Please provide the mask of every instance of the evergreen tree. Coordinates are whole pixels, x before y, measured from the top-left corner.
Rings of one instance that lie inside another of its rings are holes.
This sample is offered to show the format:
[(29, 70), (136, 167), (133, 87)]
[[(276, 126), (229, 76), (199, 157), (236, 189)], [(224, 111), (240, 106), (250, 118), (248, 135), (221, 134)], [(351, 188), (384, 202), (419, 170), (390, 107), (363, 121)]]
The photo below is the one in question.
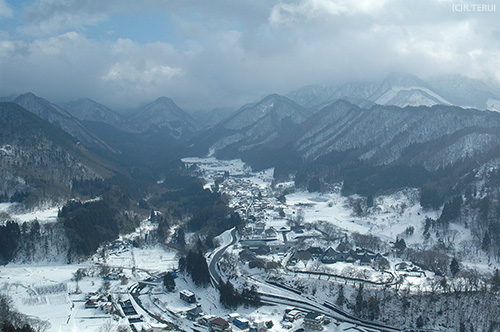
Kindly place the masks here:
[(339, 288), (338, 295), (336, 301), (337, 306), (341, 307), (342, 308), (345, 302), (345, 298), (343, 285), (340, 285)]
[(399, 251), (402, 251), (406, 249), (406, 244), (403, 238), (398, 238), (395, 243), (394, 246), (395, 249)]
[(491, 279), (491, 288), (493, 292), (497, 292), (500, 291), (500, 273), (498, 269), (499, 268), (496, 268), (493, 275)]
[(179, 259), (178, 267), (181, 272), (185, 272), (186, 270), (186, 258), (185, 256), (181, 256)]
[(422, 316), (421, 315), (417, 318), (416, 323), (416, 327), (418, 328), (422, 328), (424, 325), (424, 321)]
[(321, 189), (321, 184), (319, 178), (316, 176), (310, 180), (307, 188), (309, 192), (319, 192)]
[(367, 207), (369, 208), (373, 207), (374, 202), (373, 195), (372, 196), (371, 194), (367, 196)]
[(454, 277), (455, 276), (458, 274), (458, 273), (460, 269), (459, 264), (456, 258), (453, 258), (450, 264), (450, 271)]
[(174, 291), (176, 286), (174, 277), (172, 273), (173, 272), (168, 272), (164, 275), (163, 282), (166, 292), (172, 292)]
[(172, 239), (172, 243), (181, 245), (185, 245), (186, 244), (185, 239), (185, 235), (184, 228), (182, 227), (178, 227), (175, 231), (175, 232)]
[(210, 276), (208, 268), (208, 265), (204, 256), (200, 251), (194, 252), (190, 250), (187, 255), (185, 259), (185, 268), (186, 272), (190, 275), (194, 283), (199, 286), (205, 287), (210, 284)]
[(462, 197), (460, 196), (456, 196), (450, 201), (445, 203), (441, 215), (438, 220), (443, 227), (447, 227), (448, 223), (453, 220), (457, 219), (460, 215), (460, 211), (463, 201)]
[(487, 250), (488, 252), (490, 247), (491, 241), (491, 237), (490, 239), (489, 233), (490, 232), (486, 231), (482, 241), (482, 249), (487, 252)]
[(257, 289), (255, 285), (251, 285), (253, 286), (250, 288), (244, 288), (241, 294), (242, 301), (244, 302), (245, 306), (257, 307), (260, 306), (261, 301), (260, 296), (257, 291)]
[(240, 303), (240, 296), (235, 290), (232, 284), (228, 281), (227, 283), (222, 282), (220, 286), (219, 285), (220, 300), (221, 304), (225, 307), (229, 309), (236, 309), (237, 307)]
[(358, 294), (357, 292), (356, 300), (355, 304), (354, 311), (356, 315), (361, 316), (363, 313), (366, 306), (366, 302), (364, 299), (363, 288), (363, 284), (361, 284), (358, 289)]
[(368, 299), (367, 304), (368, 317), (371, 321), (372, 320), (376, 319), (379, 315), (380, 313), (379, 302), (377, 298), (372, 296)]
[(441, 206), (442, 202), (442, 198), (438, 192), (434, 187), (424, 187), (421, 189), (420, 200), (420, 204), (423, 208), (428, 209), (437, 209)]
[(21, 235), (21, 231), (17, 222), (12, 221), (8, 221), (4, 226), (0, 225), (0, 264), (5, 264), (9, 262), (13, 257), (16, 251), (19, 246), (19, 242)]

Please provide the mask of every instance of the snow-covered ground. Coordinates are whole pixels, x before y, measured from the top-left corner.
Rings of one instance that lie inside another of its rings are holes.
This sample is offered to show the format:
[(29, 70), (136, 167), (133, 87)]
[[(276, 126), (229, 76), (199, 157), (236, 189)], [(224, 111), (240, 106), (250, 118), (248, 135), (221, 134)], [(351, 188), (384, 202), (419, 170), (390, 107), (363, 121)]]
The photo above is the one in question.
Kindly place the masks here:
[[(112, 315), (104, 313), (101, 309), (85, 309), (85, 295), (91, 292), (96, 292), (103, 286), (104, 280), (99, 275), (100, 265), (94, 264), (97, 260), (102, 264), (101, 256), (97, 255), (92, 259), (83, 264), (55, 265), (25, 265), (9, 264), (0, 268), (0, 292), (5, 293), (13, 298), (16, 309), (25, 314), (50, 322), (51, 326), (48, 331), (99, 331), (101, 327), (109, 322), (113, 325), (126, 324), (124, 320), (113, 320)], [(115, 253), (109, 253), (105, 263), (111, 268), (119, 268), (125, 276), (129, 278), (129, 284), (137, 281), (136, 276), (140, 279), (148, 277), (150, 272), (164, 272), (177, 268), (176, 251), (167, 251), (160, 247), (140, 248), (121, 250)], [(124, 299), (129, 298), (126, 293), (127, 285), (121, 285), (121, 280), (110, 280), (111, 293), (117, 294)], [(81, 268), (86, 269), (90, 275), (83, 278), (78, 284), (80, 292), (76, 294), (76, 283), (73, 279), (74, 273)], [(136, 273), (131, 269), (135, 266)]]
[[(3, 212), (9, 215), (9, 219), (17, 221), (21, 223), (24, 222), (28, 222), (36, 220), (41, 224), (44, 223), (56, 222), (58, 213), (60, 207), (56, 206), (48, 207), (35, 210), (31, 211), (19, 211), (20, 204), (16, 203), (0, 203), (0, 213)], [(8, 219), (0, 218), (0, 224), (4, 223)]]

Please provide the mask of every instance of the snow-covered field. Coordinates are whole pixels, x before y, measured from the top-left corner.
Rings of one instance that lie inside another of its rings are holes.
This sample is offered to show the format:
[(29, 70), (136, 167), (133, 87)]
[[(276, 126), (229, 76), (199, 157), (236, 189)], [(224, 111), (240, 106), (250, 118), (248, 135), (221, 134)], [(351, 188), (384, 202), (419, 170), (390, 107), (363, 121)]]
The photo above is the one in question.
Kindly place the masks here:
[[(377, 197), (374, 202), (374, 206), (370, 209), (370, 213), (366, 215), (356, 215), (353, 211), (353, 207), (349, 204), (349, 200), (354, 200), (358, 197), (345, 197), (338, 193), (330, 193), (320, 194), (301, 191), (286, 196), (288, 208), (285, 212), (293, 214), (300, 210), (304, 211), (304, 218), (306, 222), (326, 221), (345, 231), (376, 235), (382, 239), (393, 241), (411, 226), (415, 227), (415, 234), (421, 234), (420, 228), (426, 217), (434, 218), (438, 216), (436, 211), (426, 211), (421, 208), (418, 202), (418, 196), (415, 191), (407, 190), (394, 195)], [(410, 243), (414, 242), (421, 243), (423, 238), (415, 236), (409, 239)]]
[[(69, 294), (75, 291), (75, 283), (71, 281), (72, 275), (79, 268), (88, 266), (85, 265), (23, 266), (10, 264), (0, 269), (0, 283), (1, 291), (11, 296), (14, 301), (15, 308), (25, 314), (50, 322), (49, 331), (96, 331), (110, 319), (110, 315), (105, 315), (98, 309), (84, 309), (85, 293), (79, 294)], [(85, 292), (94, 291), (100, 286), (96, 278), (91, 278), (80, 281), (80, 289)]]
[[(97, 292), (104, 284), (103, 278), (99, 276), (100, 265), (94, 263), (101, 259), (97, 254), (93, 259), (81, 264), (57, 265), (25, 265), (9, 264), (0, 268), (0, 291), (12, 297), (14, 301), (15, 308), (22, 313), (50, 322), (50, 327), (48, 331), (99, 331), (104, 325), (109, 324), (116, 326), (127, 323), (123, 320), (116, 320), (112, 315), (104, 313), (101, 309), (85, 309), (85, 295), (91, 292)], [(110, 252), (107, 257), (106, 264), (111, 268), (120, 268), (129, 279), (129, 284), (137, 281), (136, 276), (140, 279), (148, 277), (150, 272), (164, 272), (177, 267), (176, 251), (167, 251), (159, 247), (142, 248), (126, 249), (116, 253)], [(121, 280), (109, 280), (111, 292), (125, 299), (129, 296), (126, 293), (127, 285), (121, 285)], [(73, 279), (74, 273), (81, 268), (86, 270), (90, 275), (83, 278), (78, 284), (79, 292), (75, 294), (76, 288), (76, 283)], [(135, 266), (136, 273), (131, 269)]]
[[(10, 218), (21, 223), (24, 222), (28, 222), (36, 220), (41, 224), (44, 223), (56, 222), (58, 213), (60, 207), (54, 206), (43, 208), (31, 211), (19, 211), (18, 206), (19, 208), (19, 203), (0, 203), (0, 213), (4, 213), (9, 214)], [(0, 224), (4, 223), (8, 219), (0, 218)]]

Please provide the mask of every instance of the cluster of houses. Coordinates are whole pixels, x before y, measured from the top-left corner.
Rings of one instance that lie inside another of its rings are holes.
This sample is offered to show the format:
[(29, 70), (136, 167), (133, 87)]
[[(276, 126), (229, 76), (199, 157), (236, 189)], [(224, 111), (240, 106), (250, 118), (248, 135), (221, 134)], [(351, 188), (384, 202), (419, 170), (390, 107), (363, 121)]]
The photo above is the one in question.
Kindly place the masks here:
[(314, 311), (304, 312), (301, 310), (293, 308), (294, 309), (286, 309), (283, 318), (283, 324), (285, 327), (288, 321), (288, 325), (289, 324), (299, 319), (303, 318), (303, 324), (305, 329), (309, 331), (318, 331), (323, 330), (324, 326), (330, 323), (330, 320), (320, 313)]
[[(241, 330), (246, 330), (247, 328), (249, 332), (266, 332), (271, 325), (272, 327), (272, 322), (256, 321), (252, 322), (242, 317), (237, 313), (230, 314), (223, 318), (212, 315), (204, 315), (199, 304), (196, 307), (186, 312), (186, 317), (191, 320), (195, 321), (199, 324), (208, 327), (208, 330), (212, 332), (227, 332), (232, 331), (232, 326), (234, 326)], [(196, 315), (192, 314), (196, 311)]]
[[(376, 253), (369, 250), (358, 248), (354, 250), (344, 251), (338, 251), (331, 247), (324, 250), (319, 247), (311, 247), (305, 250), (297, 250), (292, 257), (289, 262), (291, 266), (295, 265), (298, 261), (320, 260), (323, 264), (333, 264), (338, 262), (353, 263), (358, 263), (367, 266), (371, 265), (375, 262), (386, 259), (380, 253)], [(278, 241), (248, 240), (240, 241), (240, 245), (242, 249), (239, 253), (239, 257), (241, 261), (252, 262), (258, 260), (258, 256), (264, 256), (272, 254), (284, 254), (292, 248), (292, 244)]]
[(338, 262), (353, 263), (357, 262), (361, 265), (370, 265), (374, 262), (385, 259), (382, 255), (373, 252), (369, 250), (357, 248), (356, 250), (342, 251), (338, 251), (330, 247), (324, 251), (319, 247), (311, 247), (305, 250), (297, 250), (290, 261), (290, 265), (295, 265), (299, 261), (306, 261), (314, 259), (319, 259), (324, 264), (333, 264)]
[(249, 320), (242, 317), (237, 313), (233, 313), (224, 318), (211, 315), (204, 314), (200, 304), (196, 302), (196, 295), (192, 292), (188, 290), (182, 290), (180, 293), (180, 299), (189, 304), (197, 304), (194, 308), (187, 310), (185, 313), (186, 318), (208, 328), (209, 331), (220, 332), (225, 332), (232, 331), (231, 324), (242, 330), (247, 329), (251, 332), (265, 332), (270, 324), (259, 321), (250, 322)]
[(105, 313), (110, 314), (114, 312), (114, 308), (110, 300), (109, 296), (101, 295), (95, 292), (91, 292), (86, 295), (86, 301), (84, 305), (85, 309), (95, 309), (99, 308)]

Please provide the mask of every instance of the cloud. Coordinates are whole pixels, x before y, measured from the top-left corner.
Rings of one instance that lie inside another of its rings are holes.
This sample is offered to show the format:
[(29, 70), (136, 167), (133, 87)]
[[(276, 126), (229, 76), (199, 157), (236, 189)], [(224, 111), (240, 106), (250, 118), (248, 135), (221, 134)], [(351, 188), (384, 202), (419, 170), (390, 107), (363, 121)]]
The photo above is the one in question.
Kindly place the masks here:
[(26, 8), (23, 19), (25, 25), (20, 29), (24, 33), (37, 36), (48, 35), (69, 30), (81, 30), (90, 25), (95, 25), (107, 19), (107, 12), (114, 1), (84, 0), (39, 0)]
[(269, 19), (270, 23), (275, 24), (280, 24), (300, 21), (303, 20), (309, 20), (317, 18), (325, 18), (333, 16), (346, 15), (352, 15), (360, 13), (370, 14), (381, 10), (385, 5), (387, 1), (383, 0), (378, 1), (360, 0), (356, 1), (342, 0), (304, 0), (299, 3), (293, 2), (291, 3), (281, 2), (275, 5), (272, 10)]
[(7, 18), (12, 17), (12, 10), (7, 4), (5, 1), (6, 0), (0, 0), (0, 19), (3, 18)]
[[(39, 0), (26, 7), (20, 29), (27, 34), (28, 38), (17, 38), (16, 34), (0, 35), (0, 95), (30, 90), (54, 101), (90, 97), (116, 108), (131, 107), (163, 95), (171, 97), (182, 107), (189, 109), (203, 109), (221, 106), (236, 107), (274, 92), (284, 93), (308, 84), (333, 84), (356, 80), (377, 80), (394, 71), (407, 72), (424, 78), (434, 75), (458, 73), (476, 78), (500, 81), (499, 48), (500, 32), (496, 13), (453, 13), (452, 8), (453, 1), (422, 0), (417, 2), (352, 0), (311, 0), (291, 1), (245, 0), (230, 2), (219, 0), (168, 1), (154, 0), (137, 1), (129, 0), (98, 1), (94, 0)], [(142, 30), (139, 22), (131, 28), (135, 34), (128, 35), (120, 19), (125, 18), (149, 23), (151, 30)], [(114, 35), (105, 34), (111, 27), (116, 31)]]

